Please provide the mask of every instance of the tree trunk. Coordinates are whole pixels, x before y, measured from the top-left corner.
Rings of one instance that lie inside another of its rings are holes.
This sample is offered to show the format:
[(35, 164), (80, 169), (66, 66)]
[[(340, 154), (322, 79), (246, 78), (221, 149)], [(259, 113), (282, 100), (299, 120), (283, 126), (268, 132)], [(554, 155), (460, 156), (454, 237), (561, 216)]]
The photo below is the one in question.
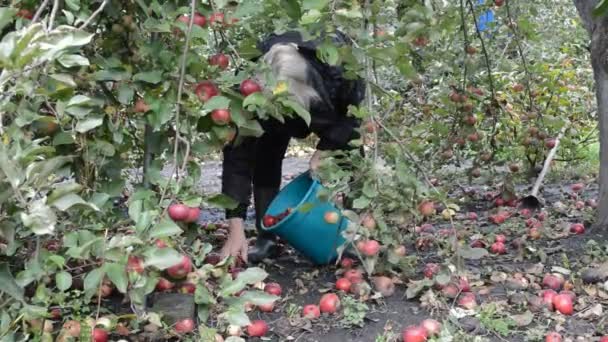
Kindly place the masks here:
[(599, 0), (574, 0), (574, 3), (579, 13), (583, 24), (589, 33), (591, 40), (591, 54), (592, 64), (596, 85), (597, 113), (599, 121), (600, 147), (600, 173), (599, 182), (600, 188), (598, 198), (598, 208), (596, 226), (600, 227), (604, 230), (608, 230), (608, 16), (604, 15), (597, 17), (593, 17), (592, 12), (594, 8), (597, 4)]

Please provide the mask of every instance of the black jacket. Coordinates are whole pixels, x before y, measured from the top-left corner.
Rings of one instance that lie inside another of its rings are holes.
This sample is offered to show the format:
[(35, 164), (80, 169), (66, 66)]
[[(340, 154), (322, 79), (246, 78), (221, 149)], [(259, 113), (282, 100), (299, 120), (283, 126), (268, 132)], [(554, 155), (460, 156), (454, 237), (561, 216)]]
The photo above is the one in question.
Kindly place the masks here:
[[(310, 128), (299, 118), (289, 120), (279, 127), (276, 123), (262, 123), (263, 127), (268, 130), (277, 129), (288, 130), (292, 137), (303, 138), (314, 132), (320, 139), (316, 149), (325, 150), (347, 149), (349, 141), (358, 138), (357, 128), (361, 125), (359, 120), (347, 114), (349, 105), (358, 105), (363, 101), (365, 94), (365, 83), (361, 78), (353, 79), (345, 79), (343, 66), (331, 66), (320, 61), (317, 56), (317, 46), (322, 42), (322, 38), (313, 40), (305, 41), (299, 32), (292, 31), (281, 34), (271, 34), (258, 44), (258, 48), (264, 55), (275, 43), (294, 43), (298, 45), (298, 50), (309, 63), (310, 67), (309, 77), (312, 81), (312, 85), (320, 95), (321, 100), (312, 102), (310, 110), (311, 118)], [(328, 34), (335, 45), (350, 45), (350, 40), (342, 33), (338, 31)]]

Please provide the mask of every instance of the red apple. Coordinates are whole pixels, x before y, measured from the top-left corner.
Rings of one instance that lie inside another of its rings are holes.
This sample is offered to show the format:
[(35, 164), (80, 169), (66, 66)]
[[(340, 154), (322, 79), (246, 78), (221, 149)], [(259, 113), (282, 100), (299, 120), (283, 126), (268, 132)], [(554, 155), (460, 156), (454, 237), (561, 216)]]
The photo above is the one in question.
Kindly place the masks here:
[(423, 201), (418, 207), (419, 212), (422, 216), (427, 217), (432, 216), (435, 212), (435, 206), (433, 202), (431, 201)]
[(495, 0), (495, 5), (498, 7), (500, 7), (504, 5), (504, 1), (506, 0)]
[(347, 269), (351, 268), (354, 264), (355, 263), (353, 259), (346, 257), (345, 257), (341, 259), (340, 264), (342, 268)]
[(407, 252), (406, 251), (406, 247), (402, 245), (395, 247), (394, 252), (396, 255), (401, 257), (405, 256)]
[(452, 283), (450, 283), (445, 286), (441, 290), (444, 296), (451, 299), (456, 298), (460, 293), (461, 292), (458, 286)]
[(346, 278), (341, 278), (336, 281), (336, 289), (340, 291), (346, 292), (350, 292), (349, 291), (352, 284), (351, 281)]
[(224, 14), (222, 13), (214, 13), (209, 17), (209, 21), (211, 25), (225, 25)]
[(156, 247), (159, 248), (166, 248), (168, 246), (165, 241), (164, 241), (160, 239), (156, 239), (155, 242)]
[(212, 65), (216, 66), (220, 69), (223, 70), (227, 69), (227, 68), (229, 64), (229, 59), (227, 55), (220, 53), (215, 55), (214, 55), (209, 58), (209, 64)]
[(219, 95), (219, 90), (215, 84), (213, 82), (209, 81), (203, 81), (197, 85), (196, 90), (195, 88), (195, 93), (199, 99), (203, 102), (206, 102), (213, 97)]
[(108, 340), (108, 333), (106, 330), (99, 328), (94, 328), (92, 332), (92, 338), (93, 342), (107, 342)]
[(177, 221), (181, 221), (185, 220), (188, 216), (189, 214), (190, 208), (185, 205), (181, 204), (173, 204), (169, 206), (168, 210), (169, 216), (172, 220)]
[(546, 289), (546, 290), (541, 291), (540, 295), (542, 299), (543, 304), (551, 311), (553, 311), (553, 300), (556, 295), (557, 297), (557, 292), (554, 292), (556, 291), (550, 289)]
[(433, 263), (429, 263), (425, 265), (423, 272), (426, 278), (432, 279), (439, 271), (441, 267), (437, 264)]
[(321, 297), (319, 307), (320, 307), (320, 311), (324, 313), (334, 313), (339, 309), (340, 305), (340, 301), (339, 297), (335, 294), (331, 293), (326, 293), (328, 294), (325, 294)]
[[(206, 25), (206, 18), (198, 13), (194, 14), (193, 24), (198, 26), (203, 27)], [(190, 19), (188, 15), (181, 15), (177, 20), (187, 25), (189, 25)]]
[(579, 223), (574, 223), (576, 224), (572, 224), (570, 228), (570, 232), (577, 234), (577, 235), (584, 234), (585, 230), (585, 228), (583, 224)]
[(192, 263), (189, 257), (184, 255), (183, 254), (181, 261), (177, 264), (167, 269), (167, 272), (169, 276), (175, 279), (181, 279), (185, 277), (186, 277), (186, 275), (192, 271)]
[(281, 296), (282, 292), (282, 289), (280, 284), (276, 283), (269, 283), (265, 285), (264, 290), (266, 293), (277, 296)]
[(360, 283), (363, 279), (363, 275), (361, 271), (357, 269), (351, 269), (344, 273), (344, 278), (348, 279), (351, 283)]
[(599, 342), (608, 342), (608, 335), (606, 336), (604, 336), (600, 338)]
[(186, 294), (194, 294), (196, 290), (196, 285), (188, 282), (189, 283), (183, 283), (180, 288), (180, 292)]
[(333, 211), (329, 211), (324, 214), (324, 221), (330, 224), (336, 224), (339, 220), (339, 216), (337, 212)]
[(567, 294), (559, 294), (553, 298), (553, 304), (556, 310), (565, 315), (572, 315), (574, 311), (573, 305), (573, 301), (571, 296)]
[(393, 295), (395, 291), (395, 285), (392, 279), (388, 277), (384, 276), (380, 276), (376, 277), (373, 277), (372, 280), (375, 289), (385, 297), (389, 297)]
[(201, 210), (197, 207), (190, 207), (189, 210), (188, 215), (184, 221), (184, 222), (191, 223), (192, 223), (197, 221), (200, 215)]
[(553, 274), (546, 274), (543, 278), (542, 284), (544, 288), (548, 288), (553, 290), (555, 291), (559, 291), (562, 287), (564, 283), (564, 277), (559, 274), (555, 273)]
[(563, 290), (558, 294), (562, 294), (570, 296), (573, 302), (575, 301), (577, 296), (575, 295), (577, 294), (572, 291), (568, 290)]
[(273, 311), (274, 309), (274, 302), (266, 304), (258, 305), (259, 310), (262, 312), (268, 313)]
[(505, 235), (503, 234), (497, 234), (495, 238), (495, 242), (506, 243), (506, 239), (507, 240)]
[(477, 213), (473, 212), (469, 212), (467, 215), (467, 218), (470, 220), (477, 220), (478, 218), (478, 217)]
[(373, 240), (367, 240), (365, 241), (360, 241), (357, 243), (357, 247), (360, 252), (364, 255), (370, 257), (377, 255), (379, 251), (381, 246), (380, 245), (377, 241)]
[(167, 291), (173, 288), (174, 286), (174, 284), (170, 281), (168, 279), (160, 277), (156, 285), (156, 289), (159, 291)]
[(228, 124), (231, 120), (231, 115), (229, 110), (227, 109), (216, 109), (212, 111), (211, 116), (212, 120), (217, 124), (220, 125), (224, 125)]
[(545, 338), (545, 342), (562, 342), (562, 337), (559, 333), (555, 332), (550, 332), (552, 333), (547, 334)]
[(371, 214), (365, 214), (363, 217), (362, 222), (362, 226), (369, 230), (374, 230), (376, 227), (376, 222), (374, 218)]
[(549, 138), (545, 140), (545, 147), (549, 149), (550, 149), (554, 148), (556, 144), (556, 140), (553, 138)]
[(33, 14), (30, 10), (26, 9), (21, 9), (17, 12), (16, 16), (19, 17), (25, 18), (29, 20), (32, 20), (33, 18)]
[(458, 280), (458, 286), (461, 292), (470, 292), (471, 289), (470, 286), (468, 279), (464, 277), (460, 277)]
[(577, 192), (581, 191), (584, 187), (584, 184), (582, 183), (574, 183), (576, 184), (572, 184), (570, 187), (573, 192)]
[(458, 305), (466, 309), (471, 310), (475, 308), (477, 306), (475, 294), (469, 292), (462, 294), (462, 295), (458, 301)]
[(243, 80), (239, 88), (241, 93), (245, 97), (257, 92), (261, 92), (261, 88), (259, 84), (254, 81), (250, 79)]
[(308, 304), (310, 305), (305, 305), (303, 309), (302, 316), (309, 319), (314, 319), (319, 317), (320, 315), (320, 310), (319, 306), (312, 304)]
[(500, 242), (495, 242), (495, 243), (491, 245), (490, 249), (492, 253), (497, 254), (506, 254), (506, 247), (504, 243)]
[(265, 215), (263, 218), (263, 225), (266, 227), (271, 227), (277, 224), (277, 219), (273, 216), (269, 215)]
[(140, 274), (144, 272), (144, 263), (142, 259), (136, 256), (131, 255), (128, 257), (127, 266), (127, 272), (135, 272)]
[(190, 318), (186, 318), (181, 320), (176, 323), (175, 324), (174, 328), (176, 332), (180, 334), (184, 334), (192, 332), (194, 330), (195, 326), (194, 320)]
[(420, 326), (408, 326), (410, 327), (405, 328), (402, 333), (402, 337), (404, 342), (423, 342), (427, 341), (428, 335), (427, 331), (424, 327)]
[(81, 326), (80, 322), (74, 320), (70, 320), (63, 324), (63, 329), (69, 336), (74, 337), (80, 337), (81, 330)]
[(268, 326), (265, 321), (261, 320), (255, 320), (248, 326), (247, 327), (247, 333), (252, 337), (260, 337), (265, 336), (269, 329)]
[(425, 319), (425, 320), (421, 322), (421, 326), (427, 331), (428, 336), (434, 336), (439, 335), (439, 334), (441, 330), (441, 323), (436, 320), (432, 319)]

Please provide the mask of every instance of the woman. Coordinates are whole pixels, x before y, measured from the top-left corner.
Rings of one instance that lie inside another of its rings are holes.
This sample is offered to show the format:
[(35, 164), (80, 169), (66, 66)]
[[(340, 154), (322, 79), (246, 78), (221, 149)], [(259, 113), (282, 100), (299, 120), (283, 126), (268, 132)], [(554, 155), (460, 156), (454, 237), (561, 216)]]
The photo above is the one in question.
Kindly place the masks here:
[[(290, 93), (296, 101), (311, 113), (311, 122), (309, 127), (302, 118), (288, 118), (284, 124), (274, 119), (260, 121), (265, 133), (259, 138), (247, 137), (237, 145), (228, 145), (223, 151), (222, 192), (236, 200), (240, 204), (236, 209), (225, 211), (229, 226), (229, 235), (222, 249), (222, 258), (229, 255), (242, 258), (246, 262), (257, 262), (276, 254), (276, 236), (261, 229), (261, 222), (267, 208), (278, 192), (281, 184), (282, 162), (291, 137), (304, 138), (314, 132), (320, 140), (310, 161), (310, 169), (316, 170), (323, 151), (329, 150), (348, 149), (350, 141), (359, 137), (358, 130), (360, 122), (347, 114), (349, 105), (359, 105), (364, 97), (365, 85), (362, 79), (350, 80), (345, 78), (343, 66), (331, 66), (320, 61), (317, 57), (317, 47), (323, 40), (304, 40), (298, 31), (269, 35), (259, 46), (263, 55), (262, 60), (269, 65), (276, 79), (287, 82)], [(244, 230), (244, 222), (251, 194), (252, 184), (258, 236), (255, 245), (249, 252)], [(349, 44), (348, 38), (339, 31), (327, 35), (335, 45)]]

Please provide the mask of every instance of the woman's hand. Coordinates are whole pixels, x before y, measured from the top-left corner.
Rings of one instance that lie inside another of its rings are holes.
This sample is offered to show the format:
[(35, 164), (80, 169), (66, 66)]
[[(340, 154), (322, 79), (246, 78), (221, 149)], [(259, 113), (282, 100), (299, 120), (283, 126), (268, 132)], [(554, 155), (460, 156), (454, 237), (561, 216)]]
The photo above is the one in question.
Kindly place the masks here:
[(232, 256), (236, 258), (240, 257), (247, 264), (248, 252), (248, 243), (245, 235), (244, 228), (244, 224), (242, 219), (239, 218), (229, 219), (229, 234), (227, 239), (221, 251), (221, 258), (224, 259), (225, 257)]

